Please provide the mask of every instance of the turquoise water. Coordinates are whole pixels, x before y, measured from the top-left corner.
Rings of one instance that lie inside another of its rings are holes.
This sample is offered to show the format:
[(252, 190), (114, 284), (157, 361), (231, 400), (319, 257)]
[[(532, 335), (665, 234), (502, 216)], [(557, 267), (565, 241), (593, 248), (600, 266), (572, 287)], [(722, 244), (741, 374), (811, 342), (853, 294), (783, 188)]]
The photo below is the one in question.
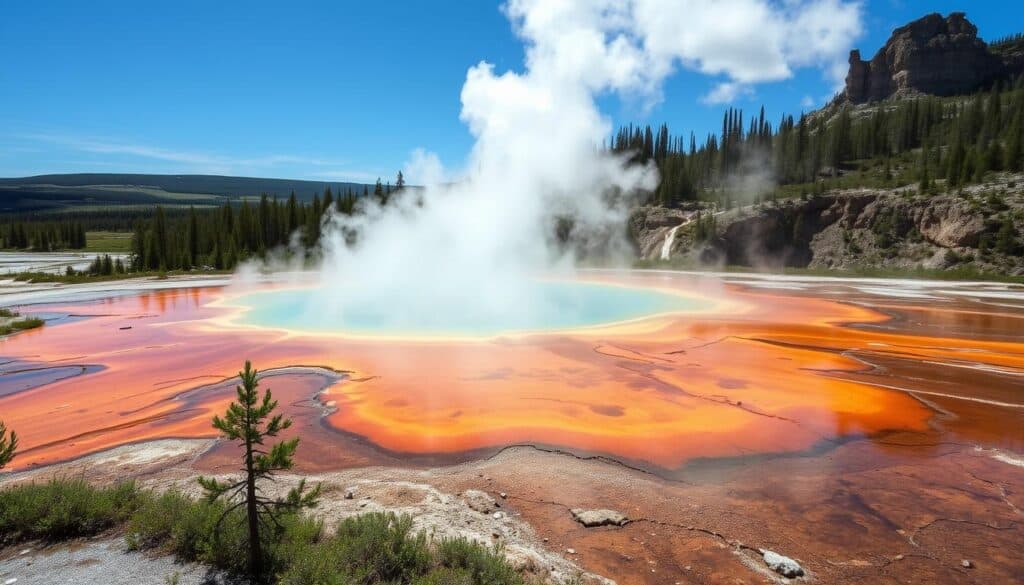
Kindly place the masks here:
[(239, 323), (271, 328), (359, 335), (488, 336), (530, 331), (575, 329), (636, 319), (661, 313), (689, 311), (701, 308), (703, 301), (656, 290), (580, 282), (534, 281), (515, 295), (516, 302), (497, 304), (464, 303), (451, 310), (403, 306), (398, 303), (340, 301), (318, 289), (281, 290), (246, 294), (231, 302), (249, 309), (239, 318)]

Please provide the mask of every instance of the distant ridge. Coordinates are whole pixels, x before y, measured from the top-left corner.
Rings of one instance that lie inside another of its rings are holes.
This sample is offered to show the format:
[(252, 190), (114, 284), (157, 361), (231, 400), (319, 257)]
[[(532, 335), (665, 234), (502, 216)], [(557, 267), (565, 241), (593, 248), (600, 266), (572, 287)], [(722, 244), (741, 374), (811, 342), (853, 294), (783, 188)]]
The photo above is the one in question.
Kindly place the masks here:
[(263, 194), (273, 197), (287, 198), (293, 191), (301, 201), (310, 201), (316, 193), (320, 195), (329, 187), (334, 193), (351, 189), (360, 196), (365, 186), (372, 191), (373, 186), (360, 183), (206, 175), (185, 175), (84, 173), (80, 174), (55, 174), (16, 178), (0, 178), (0, 212), (21, 211), (46, 211), (87, 206), (99, 207), (133, 205), (218, 205), (229, 199), (256, 198)]

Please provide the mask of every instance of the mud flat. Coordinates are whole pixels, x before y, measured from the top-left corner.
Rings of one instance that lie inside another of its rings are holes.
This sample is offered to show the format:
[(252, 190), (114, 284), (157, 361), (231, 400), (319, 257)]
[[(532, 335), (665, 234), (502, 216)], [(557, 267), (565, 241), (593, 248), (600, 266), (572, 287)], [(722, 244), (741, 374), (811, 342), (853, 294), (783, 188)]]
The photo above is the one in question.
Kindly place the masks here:
[[(589, 274), (634, 286), (679, 287), (723, 302), (717, 310), (593, 330), (451, 342), (327, 338), (234, 326), (229, 311), (215, 301), (231, 291), (211, 287), (137, 291), (107, 298), (67, 296), (34, 308), (59, 315), (54, 326), (10, 338), (1, 346), (4, 360), (60, 370), (32, 382), (0, 372), (0, 411), (23, 436), (23, 450), (4, 483), (72, 471), (100, 482), (135, 475), (153, 487), (192, 486), (198, 473), (228, 474), (235, 464), (230, 446), (214, 442), (208, 420), (232, 397), (232, 375), (245, 357), (256, 362), (303, 439), (296, 473), (326, 482), (328, 495), (320, 512), (328, 521), (370, 509), (408, 511), (424, 529), (469, 531), (476, 539), (503, 542), (525, 568), (561, 577), (578, 568), (623, 583), (760, 582), (785, 579), (765, 562), (776, 554), (796, 562), (804, 574), (795, 581), (895, 583), (1020, 582), (1024, 577), (1024, 494), (1024, 296), (1020, 287), (1004, 284), (695, 275), (665, 272)], [(614, 511), (628, 520), (589, 529), (573, 518), (572, 509)], [(69, 366), (96, 367), (70, 378), (61, 377)]]

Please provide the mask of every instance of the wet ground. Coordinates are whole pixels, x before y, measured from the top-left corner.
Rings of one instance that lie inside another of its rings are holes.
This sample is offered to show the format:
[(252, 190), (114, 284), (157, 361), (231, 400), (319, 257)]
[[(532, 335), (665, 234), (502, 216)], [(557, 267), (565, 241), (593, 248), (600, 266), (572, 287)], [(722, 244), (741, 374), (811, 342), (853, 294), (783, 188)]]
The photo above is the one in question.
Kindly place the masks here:
[[(382, 465), (394, 476), (434, 469), (429, 483), (456, 493), (469, 488), (508, 493), (508, 504), (557, 550), (572, 548), (582, 567), (624, 583), (759, 582), (770, 578), (754, 549), (771, 549), (796, 559), (820, 582), (1018, 582), (1024, 578), (1024, 496), (1024, 291), (1004, 285), (697, 276), (655, 273), (588, 273), (587, 278), (681, 290), (713, 300), (715, 309), (598, 329), (478, 340), (417, 341), (331, 338), (235, 327), (228, 309), (214, 302), (232, 292), (214, 288), (157, 291), (23, 308), (52, 316), (45, 328), (0, 341), (0, 416), (23, 436), (23, 451), (12, 467), (23, 471), (131, 442), (170, 437), (211, 437), (209, 420), (234, 394), (230, 376), (246, 357), (268, 373), (262, 384), (273, 389), (303, 437), (298, 470), (306, 474)], [(614, 508), (635, 520), (622, 528), (583, 529), (566, 512), (571, 507)], [(204, 471), (227, 471), (235, 454), (221, 445), (186, 465)]]

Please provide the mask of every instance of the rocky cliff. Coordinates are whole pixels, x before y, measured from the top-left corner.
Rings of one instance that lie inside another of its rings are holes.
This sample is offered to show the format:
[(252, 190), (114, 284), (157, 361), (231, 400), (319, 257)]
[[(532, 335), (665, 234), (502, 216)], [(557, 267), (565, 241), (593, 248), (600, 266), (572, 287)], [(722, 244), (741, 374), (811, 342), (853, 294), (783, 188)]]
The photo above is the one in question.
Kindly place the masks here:
[(858, 49), (851, 52), (845, 92), (845, 100), (856, 104), (882, 100), (892, 96), (927, 94), (945, 96), (969, 93), (989, 85), (995, 81), (1008, 79), (1019, 73), (1020, 63), (1018, 59), (1004, 57), (993, 52), (983, 40), (978, 37), (977, 28), (960, 12), (955, 12), (944, 18), (935, 12), (895, 30), (890, 38), (869, 62), (862, 60)]
[(915, 189), (833, 191), (817, 197), (735, 209), (715, 214), (715, 234), (700, 243), (695, 238), (694, 222), (687, 212), (674, 211), (670, 214), (659, 208), (642, 208), (634, 214), (631, 227), (644, 258), (659, 261), (672, 226), (683, 224), (672, 236), (668, 251), (671, 260), (689, 265), (720, 266), (825, 268), (848, 270), (868, 267), (898, 269), (945, 269), (968, 265), (979, 271), (1024, 276), (1024, 175), (1003, 175), (989, 183), (965, 189), (962, 194), (917, 195)]

